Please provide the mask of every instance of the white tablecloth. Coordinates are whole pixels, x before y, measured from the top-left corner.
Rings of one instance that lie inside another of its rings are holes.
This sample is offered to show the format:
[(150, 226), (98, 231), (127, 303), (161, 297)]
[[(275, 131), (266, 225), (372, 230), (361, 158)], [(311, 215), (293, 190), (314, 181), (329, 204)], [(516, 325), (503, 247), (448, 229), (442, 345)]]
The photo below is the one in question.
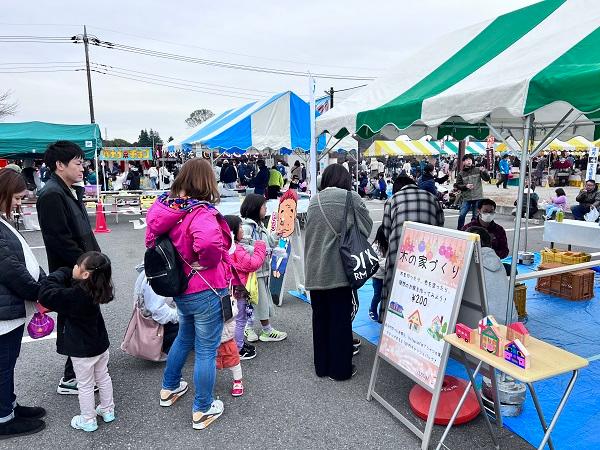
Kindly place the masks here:
[(585, 247), (600, 248), (600, 226), (598, 223), (564, 219), (563, 222), (557, 222), (553, 220), (545, 222), (544, 227), (543, 240), (550, 242)]

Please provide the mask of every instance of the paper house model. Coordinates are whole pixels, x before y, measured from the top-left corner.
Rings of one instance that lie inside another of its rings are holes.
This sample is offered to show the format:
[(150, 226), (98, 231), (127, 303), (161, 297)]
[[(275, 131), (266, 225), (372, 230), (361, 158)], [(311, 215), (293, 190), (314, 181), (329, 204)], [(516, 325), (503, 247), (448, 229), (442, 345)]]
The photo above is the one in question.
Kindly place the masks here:
[(522, 344), (526, 344), (526, 339), (529, 334), (528, 330), (523, 324), (519, 322), (515, 322), (507, 326), (507, 331), (506, 336), (507, 340), (512, 341), (518, 339)]
[(455, 328), (457, 337), (464, 340), (464, 341), (469, 343), (472, 342), (471, 335), (472, 337), (472, 332), (471, 328), (464, 324), (460, 323), (458, 324), (457, 324)]
[(504, 359), (509, 362), (516, 365), (521, 368), (526, 369), (530, 367), (530, 362), (529, 353), (525, 347), (519, 339), (515, 339), (507, 343), (504, 347)]
[(408, 318), (409, 330), (413, 330), (418, 332), (420, 328), (422, 325), (422, 323), (420, 315), (419, 310), (415, 310)]
[(481, 332), (480, 341), (480, 349), (488, 352), (497, 356), (502, 356), (501, 339), (497, 332), (492, 326), (488, 326)]
[(492, 315), (488, 315), (479, 321), (478, 326), (478, 331), (480, 335), (486, 327), (496, 327), (499, 325), (498, 324)]

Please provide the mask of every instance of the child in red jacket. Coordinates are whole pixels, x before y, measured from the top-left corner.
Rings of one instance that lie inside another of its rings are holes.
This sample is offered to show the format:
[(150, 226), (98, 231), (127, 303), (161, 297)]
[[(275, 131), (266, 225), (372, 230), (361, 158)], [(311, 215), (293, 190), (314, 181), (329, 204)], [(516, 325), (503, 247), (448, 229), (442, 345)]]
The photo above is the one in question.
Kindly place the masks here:
[[(240, 216), (228, 215), (225, 218), (233, 234), (235, 248), (231, 257), (233, 267), (236, 269), (242, 283), (246, 284), (250, 274), (261, 267), (266, 257), (266, 242), (258, 240), (254, 242), (254, 246), (242, 242), (244, 236), (244, 232), (241, 226), (242, 222)], [(234, 291), (237, 300), (238, 312), (236, 317), (235, 336), (235, 341), (240, 354), (240, 359), (244, 360), (253, 359), (256, 355), (256, 351), (254, 346), (244, 342), (244, 331), (248, 318), (246, 308), (249, 302), (249, 295), (247, 290), (241, 286), (241, 289), (236, 287)]]

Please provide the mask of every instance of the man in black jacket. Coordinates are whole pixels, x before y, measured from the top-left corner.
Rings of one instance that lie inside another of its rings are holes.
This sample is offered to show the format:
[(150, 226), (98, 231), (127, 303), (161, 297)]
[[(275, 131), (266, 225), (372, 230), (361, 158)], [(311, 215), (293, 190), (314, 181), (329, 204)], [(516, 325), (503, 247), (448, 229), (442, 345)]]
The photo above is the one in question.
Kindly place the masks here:
[[(89, 219), (83, 202), (84, 188), (75, 184), (82, 182), (84, 170), (83, 163), (84, 154), (81, 148), (73, 142), (67, 141), (58, 141), (48, 147), (45, 153), (45, 162), (51, 173), (50, 178), (39, 194), (36, 206), (41, 230), (47, 254), (49, 271), (53, 272), (62, 267), (73, 268), (80, 255), (89, 251), (101, 251), (92, 231)], [(65, 364), (64, 375), (59, 384), (57, 390), (58, 394), (77, 394), (77, 382), (70, 357)]]

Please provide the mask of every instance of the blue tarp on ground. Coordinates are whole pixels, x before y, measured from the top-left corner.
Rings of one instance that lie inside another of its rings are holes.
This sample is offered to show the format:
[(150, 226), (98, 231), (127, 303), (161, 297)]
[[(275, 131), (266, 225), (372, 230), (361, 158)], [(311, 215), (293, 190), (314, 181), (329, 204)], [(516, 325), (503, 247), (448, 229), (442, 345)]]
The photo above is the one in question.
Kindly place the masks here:
[[(579, 377), (552, 436), (555, 448), (564, 449), (596, 449), (600, 448), (600, 395), (600, 340), (594, 332), (600, 328), (600, 290), (595, 290), (596, 295), (592, 300), (575, 302), (535, 292), (535, 280), (526, 281), (527, 289), (527, 311), (529, 316), (528, 329), (533, 336), (588, 359), (591, 364), (580, 371)], [(517, 417), (504, 419), (504, 425), (536, 447), (544, 435), (533, 403), (528, 392), (522, 415)], [(368, 312), (373, 293), (370, 280), (359, 292), (360, 306), (352, 328), (356, 333), (375, 345), (379, 342), (380, 325), (369, 318)], [(562, 376), (536, 383), (535, 387), (547, 421), (549, 423), (569, 381), (570, 373)], [(450, 359), (447, 370), (448, 374), (467, 378), (466, 372), (460, 363)], [(537, 253), (534, 266), (519, 266), (519, 272), (534, 270), (541, 260)], [(600, 287), (600, 275), (595, 276), (595, 288)]]

